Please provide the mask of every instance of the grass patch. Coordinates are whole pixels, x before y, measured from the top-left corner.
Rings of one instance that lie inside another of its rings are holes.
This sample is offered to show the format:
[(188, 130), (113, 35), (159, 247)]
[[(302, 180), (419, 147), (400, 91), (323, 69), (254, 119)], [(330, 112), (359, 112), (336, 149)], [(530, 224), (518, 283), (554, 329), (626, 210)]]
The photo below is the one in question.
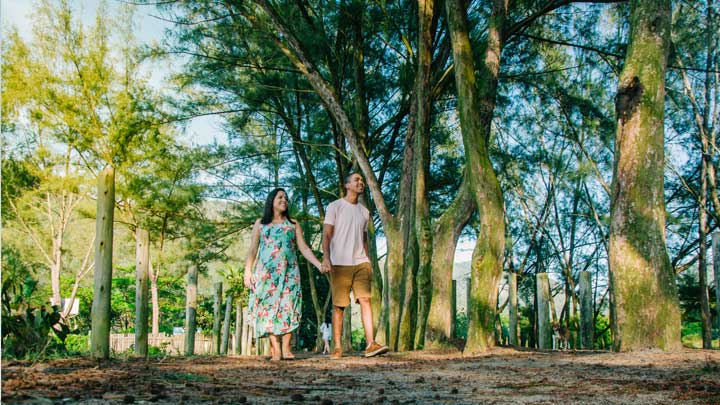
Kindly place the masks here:
[(168, 381), (177, 383), (192, 382), (206, 382), (209, 380), (209, 376), (195, 374), (184, 372), (170, 372), (164, 374), (164, 378)]

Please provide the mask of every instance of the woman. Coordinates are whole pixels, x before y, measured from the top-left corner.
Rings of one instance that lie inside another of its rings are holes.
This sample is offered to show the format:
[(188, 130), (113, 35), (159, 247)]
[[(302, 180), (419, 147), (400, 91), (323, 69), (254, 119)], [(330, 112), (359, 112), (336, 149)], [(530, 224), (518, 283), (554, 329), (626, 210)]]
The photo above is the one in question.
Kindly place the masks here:
[(330, 347), (329, 342), (332, 337), (332, 327), (327, 318), (324, 323), (321, 325), (320, 330), (321, 335), (324, 342), (324, 347), (322, 353), (325, 354), (329, 354)]
[(304, 239), (301, 228), (298, 223), (290, 218), (288, 211), (288, 198), (284, 189), (278, 188), (268, 194), (265, 204), (263, 217), (255, 222), (252, 232), (252, 239), (244, 273), (244, 283), (251, 291), (249, 299), (249, 312), (254, 322), (256, 338), (269, 336), (272, 350), (272, 361), (295, 359), (290, 349), (291, 333), (300, 326), (302, 299), (299, 269), (296, 254), (297, 248), (308, 261), (320, 269), (321, 264), (307, 245)]

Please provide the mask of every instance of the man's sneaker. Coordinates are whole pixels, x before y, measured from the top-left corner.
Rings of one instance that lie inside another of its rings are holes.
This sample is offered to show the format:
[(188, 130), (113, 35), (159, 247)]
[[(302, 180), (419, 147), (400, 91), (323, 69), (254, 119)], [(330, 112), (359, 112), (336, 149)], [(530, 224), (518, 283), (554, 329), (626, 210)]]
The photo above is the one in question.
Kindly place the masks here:
[(387, 353), (390, 349), (386, 346), (382, 345), (382, 346), (375, 342), (373, 342), (365, 351), (364, 357), (371, 357), (381, 355)]
[(340, 359), (343, 357), (343, 353), (341, 348), (335, 348), (331, 353), (330, 358), (331, 360), (335, 360)]

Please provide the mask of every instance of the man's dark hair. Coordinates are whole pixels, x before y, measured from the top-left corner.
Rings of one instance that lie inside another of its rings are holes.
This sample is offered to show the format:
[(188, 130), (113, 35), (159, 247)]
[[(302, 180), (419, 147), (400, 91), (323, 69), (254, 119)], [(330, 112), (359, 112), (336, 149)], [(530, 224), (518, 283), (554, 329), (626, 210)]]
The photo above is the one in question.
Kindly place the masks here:
[(349, 183), (352, 176), (356, 174), (360, 175), (362, 178), (362, 174), (356, 171), (350, 171), (344, 178), (344, 183), (342, 184), (346, 184)]

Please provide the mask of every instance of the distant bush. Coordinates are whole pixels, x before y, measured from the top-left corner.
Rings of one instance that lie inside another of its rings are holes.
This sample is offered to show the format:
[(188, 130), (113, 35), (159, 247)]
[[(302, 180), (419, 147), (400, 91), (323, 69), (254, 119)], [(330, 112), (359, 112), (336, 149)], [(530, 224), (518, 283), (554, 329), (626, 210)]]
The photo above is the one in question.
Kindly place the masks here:
[(468, 325), (468, 318), (466, 312), (461, 311), (457, 313), (456, 318), (455, 333), (455, 337), (459, 339), (467, 339)]
[(88, 353), (90, 348), (88, 335), (71, 334), (66, 337), (65, 342), (65, 347), (69, 355), (79, 355)]

